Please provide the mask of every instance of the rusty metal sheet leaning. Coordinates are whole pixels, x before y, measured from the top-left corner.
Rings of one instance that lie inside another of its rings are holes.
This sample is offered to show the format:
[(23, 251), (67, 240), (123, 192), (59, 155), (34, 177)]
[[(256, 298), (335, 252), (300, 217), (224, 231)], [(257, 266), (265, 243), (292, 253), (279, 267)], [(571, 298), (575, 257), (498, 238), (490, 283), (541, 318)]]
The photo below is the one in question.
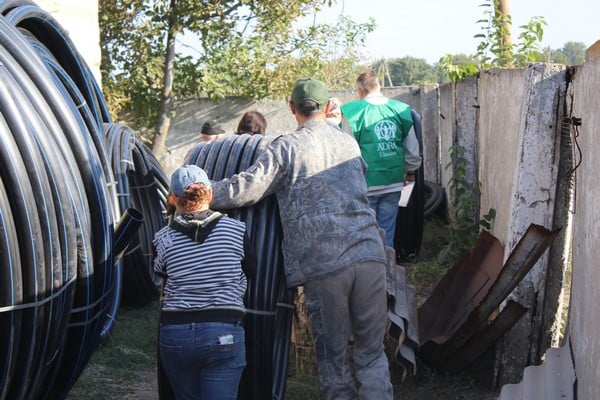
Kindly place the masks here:
[(484, 230), (479, 236), (474, 248), (471, 252), (459, 260), (438, 283), (430, 296), (418, 310), (419, 326), (419, 333), (422, 345), (431, 342), (439, 344), (444, 343), (452, 337), (466, 320), (471, 312), (477, 307), (497, 277), (502, 267), (504, 250), (499, 240)]
[[(491, 320), (495, 319), (494, 315), (513, 290), (532, 268), (557, 235), (560, 229), (551, 231), (539, 225), (531, 224), (510, 254), (503, 266), (500, 273), (478, 307), (472, 311), (468, 318), (453, 337), (444, 344), (443, 349), (436, 349), (436, 357), (440, 360), (451, 358), (460, 350), (462, 352), (462, 346)], [(513, 324), (519, 319), (517, 317)]]
[[(440, 308), (436, 309), (431, 307), (424, 316), (435, 317), (436, 313), (448, 312), (452, 315), (445, 321), (452, 321), (453, 325), (448, 326), (443, 336), (435, 336), (423, 330), (421, 326), (428, 326), (426, 321), (420, 320), (421, 350), (419, 355), (430, 363), (440, 366), (454, 364), (452, 359), (474, 335), (482, 332), (492, 319), (492, 313), (496, 312), (500, 305), (534, 265), (556, 236), (560, 230), (551, 231), (539, 225), (531, 224), (502, 267), (499, 274), (493, 273), (491, 282), (486, 282), (479, 290), (466, 294), (467, 298), (478, 299), (475, 308), (470, 309), (467, 319), (463, 318), (467, 310)], [(503, 320), (496, 325), (497, 331), (488, 332), (489, 337), (498, 335), (500, 331), (505, 332), (513, 325), (507, 326), (509, 320), (516, 322), (519, 314), (523, 314), (518, 307), (514, 307), (505, 315)], [(436, 295), (448, 295), (449, 289), (443, 283), (445, 276), (440, 282), (441, 288)], [(482, 341), (475, 346), (477, 352), (481, 352)], [(435, 305), (444, 300), (440, 298), (430, 303)], [(502, 255), (495, 254), (493, 258), (502, 260)], [(477, 263), (478, 257), (470, 257), (473, 262)], [(474, 267), (462, 267), (469, 271)], [(419, 319), (423, 315), (419, 309)], [(457, 279), (450, 279), (451, 284)], [(423, 339), (425, 338), (435, 338), (435, 340)], [(473, 284), (467, 286), (473, 288)], [(472, 255), (478, 253), (474, 251)]]
[(488, 324), (483, 324), (480, 328), (455, 354), (447, 360), (443, 367), (448, 370), (459, 371), (467, 367), (479, 357), (509, 330), (529, 309), (515, 301), (509, 300), (506, 305), (494, 319)]
[(490, 315), (513, 290), (531, 269), (546, 250), (560, 231), (560, 229), (551, 230), (539, 225), (531, 224), (510, 254), (507, 260), (504, 264), (501, 274), (479, 308), (479, 320), (483, 321)]

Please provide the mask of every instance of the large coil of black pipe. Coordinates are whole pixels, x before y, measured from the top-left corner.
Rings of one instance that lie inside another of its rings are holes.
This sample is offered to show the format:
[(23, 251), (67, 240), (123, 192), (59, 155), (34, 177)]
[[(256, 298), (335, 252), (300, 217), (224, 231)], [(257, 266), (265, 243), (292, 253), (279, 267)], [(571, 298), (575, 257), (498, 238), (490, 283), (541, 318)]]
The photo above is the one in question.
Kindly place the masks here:
[[(406, 207), (399, 207), (397, 216), (394, 240), (394, 246), (398, 260), (405, 260), (420, 253), (423, 236), (424, 220), (425, 188), (424, 173), (424, 162), (422, 162), (420, 168), (416, 171), (415, 178), (415, 184), (409, 201)], [(414, 128), (419, 145), (419, 152), (422, 159), (423, 157), (423, 146), (421, 117), (416, 111), (412, 110), (412, 115), (414, 123)]]
[[(283, 399), (285, 394), (292, 319), (294, 312), (294, 299), (295, 289), (287, 289), (283, 272), (283, 262), (280, 243), (282, 234), (276, 198), (272, 195), (252, 206), (231, 210), (222, 210), (230, 216), (245, 221), (257, 255), (258, 267), (254, 278), (250, 280), (245, 300), (247, 309), (245, 321), (246, 337), (247, 366), (243, 375), (238, 398), (243, 399)], [(273, 138), (246, 134), (241, 136), (236, 135), (220, 140), (198, 144), (188, 155), (184, 163), (197, 165), (205, 169), (211, 179), (218, 180), (247, 169)]]
[(121, 212), (129, 208), (138, 209), (144, 216), (144, 220), (137, 234), (130, 243), (128, 248), (121, 261), (121, 267), (123, 271), (122, 298), (123, 304), (136, 305), (143, 305), (158, 297), (162, 280), (153, 272), (152, 259), (152, 241), (154, 234), (164, 226), (166, 222), (165, 215), (166, 211), (165, 207), (168, 188), (168, 178), (151, 151), (139, 138), (134, 131), (122, 124), (106, 124), (105, 129), (109, 142), (110, 158), (117, 185), (119, 207)]
[[(108, 146), (102, 125), (111, 121), (98, 86), (66, 34), (51, 16), (28, 1), (0, 1), (0, 240), (0, 258), (3, 267), (0, 276), (0, 361), (0, 399), (63, 399), (100, 343), (102, 332), (107, 331), (118, 307), (118, 264), (113, 251), (115, 224), (123, 210), (118, 208), (112, 169), (107, 152)], [(157, 164), (152, 160), (147, 163), (155, 168)], [(127, 248), (122, 240), (118, 248)]]
[[(167, 178), (151, 152), (125, 127), (112, 123), (100, 90), (88, 68), (63, 30), (50, 15), (28, 0), (0, 1), (0, 260), (3, 264), (0, 276), (0, 399), (63, 399), (111, 329), (121, 300), (144, 303), (158, 295), (158, 284), (151, 269), (151, 244), (154, 233), (164, 225)], [(285, 288), (280, 247), (281, 230), (275, 198), (268, 198), (253, 207), (229, 211), (233, 217), (246, 221), (255, 245), (260, 265), (255, 279), (250, 282), (246, 300), (249, 312), (246, 321), (249, 364), (243, 379), (242, 399), (284, 398), (294, 292)], [(199, 146), (191, 154), (190, 161), (206, 168), (213, 179), (229, 176), (248, 167), (269, 142), (268, 138), (247, 135)], [(143, 225), (135, 234), (114, 227), (130, 209), (136, 222), (126, 226)]]
[[(6, 398), (8, 387), (7, 383), (12, 377), (16, 361), (16, 353), (15, 348), (19, 346), (20, 314), (11, 310), (16, 306), (22, 303), (22, 290), (14, 290), (20, 287), (22, 280), (17, 227), (13, 216), (9, 199), (10, 194), (5, 188), (1, 179), (0, 181), (0, 263), (3, 267), (0, 271), (0, 282), (2, 286), (0, 290), (0, 324), (4, 328), (0, 330), (0, 359), (2, 363), (0, 367), (0, 398)], [(4, 156), (0, 150), (0, 168), (4, 168)], [(7, 132), (3, 128), (0, 132)]]
[[(26, 131), (16, 137), (12, 135), (12, 130), (20, 128), (19, 121), (7, 121), (3, 112), (0, 128), (0, 136), (2, 143), (0, 154), (0, 163), (4, 185), (6, 189), (7, 208), (15, 219), (13, 223), (15, 235), (10, 267), (20, 267), (19, 280), (15, 281), (14, 271), (10, 271), (11, 278), (5, 283), (16, 286), (3, 286), (1, 291), (6, 291), (10, 296), (3, 296), (7, 302), (2, 304), (3, 322), (8, 322), (2, 328), (10, 333), (3, 337), (3, 348), (9, 348), (10, 352), (2, 372), (3, 379), (7, 382), (15, 382), (9, 387), (3, 388), (3, 392), (6, 397), (16, 396), (15, 398), (23, 396), (29, 384), (34, 384), (33, 379), (36, 373), (35, 361), (40, 362), (39, 355), (34, 355), (33, 350), (42, 351), (39, 347), (45, 328), (44, 316), (47, 311), (45, 307), (40, 311), (38, 306), (44, 299), (46, 270), (36, 270), (35, 264), (49, 261), (46, 256), (54, 249), (44, 244), (44, 237), (48, 238), (52, 223), (49, 216), (35, 203), (41, 199), (31, 193), (28, 168), (34, 169), (33, 176), (43, 173), (38, 168), (44, 168), (37, 164), (31, 164), (31, 154), (20, 155), (20, 147), (27, 144), (29, 137)], [(15, 85), (4, 69), (0, 68), (0, 106), (4, 110), (5, 104), (11, 104), (11, 94), (7, 90), (14, 90)], [(40, 184), (39, 178), (33, 184)], [(21, 218), (27, 223), (20, 224)], [(40, 210), (44, 215), (39, 215)]]
[[(43, 379), (52, 368), (61, 354), (61, 344), (73, 301), (74, 278), (76, 274), (78, 227), (81, 214), (77, 209), (81, 204), (77, 195), (78, 177), (65, 170), (59, 144), (49, 132), (38, 112), (38, 99), (34, 93), (22, 90), (21, 84), (26, 79), (17, 68), (10, 72), (2, 69), (2, 92), (0, 105), (8, 127), (17, 147), (13, 152), (21, 157), (28, 174), (19, 178), (28, 196), (34, 200), (38, 207), (36, 220), (34, 210), (28, 209), (28, 214), (19, 214), (28, 222), (33, 222), (28, 228), (41, 233), (40, 243), (35, 242), (35, 235), (20, 234), (18, 239), (29, 240), (43, 251), (40, 256), (21, 264), (21, 274), (23, 279), (18, 288), (24, 290), (23, 304), (16, 308), (33, 312), (35, 321), (39, 316), (44, 323), (33, 327), (34, 335), (29, 349), (45, 359), (41, 361), (33, 357), (20, 358), (18, 364), (24, 372), (29, 370), (33, 375), (23, 377), (23, 387), (27, 387), (27, 393), (35, 393), (35, 383)], [(17, 386), (12, 386), (16, 397), (22, 396)], [(1, 51), (2, 62), (9, 61), (9, 56)], [(18, 171), (17, 163), (4, 169)], [(36, 348), (35, 344), (39, 344), (42, 348)], [(38, 335), (44, 339), (36, 340)]]
[[(52, 370), (55, 372), (45, 384), (48, 389), (57, 388), (58, 393), (48, 392), (48, 396), (62, 397), (74, 383), (99, 343), (101, 328), (106, 322), (107, 309), (111, 302), (114, 286), (115, 273), (112, 254), (112, 233), (114, 229), (114, 200), (108, 182), (112, 180), (112, 174), (107, 162), (105, 141), (94, 121), (98, 120), (87, 106), (87, 100), (83, 99), (80, 89), (71, 78), (49, 54), (43, 45), (29, 34), (24, 34), (22, 25), (33, 26), (30, 20), (15, 18), (18, 9), (11, 9), (7, 14), (20, 29), (20, 35), (7, 35), (6, 49), (15, 60), (9, 65), (22, 65), (24, 72), (13, 72), (20, 80), (20, 86), (32, 93), (30, 97), (37, 103), (48, 102), (44, 110), (50, 111), (57, 122), (51, 121), (57, 128), (57, 136), (64, 135), (63, 141), (71, 152), (82, 178), (82, 187), (78, 190), (85, 195), (85, 211), (80, 214), (92, 214), (94, 218), (87, 217), (84, 229), (89, 229), (90, 236), (87, 240), (77, 275), (74, 302), (70, 313), (67, 334), (60, 338), (66, 338), (66, 343), (60, 352), (63, 368)], [(22, 46), (25, 40), (30, 42), (32, 46)], [(61, 382), (60, 388), (52, 382)], [(31, 14), (32, 6), (26, 7)], [(43, 23), (48, 26), (50, 19)]]
[(0, 4), (2, 14), (6, 17), (9, 23), (34, 38), (45, 47), (73, 82), (78, 89), (95, 119), (97, 127), (101, 128), (103, 122), (110, 122), (110, 117), (105, 102), (92, 74), (85, 62), (70, 39), (68, 34), (50, 14), (37, 6), (34, 2), (26, 0), (3, 0)]

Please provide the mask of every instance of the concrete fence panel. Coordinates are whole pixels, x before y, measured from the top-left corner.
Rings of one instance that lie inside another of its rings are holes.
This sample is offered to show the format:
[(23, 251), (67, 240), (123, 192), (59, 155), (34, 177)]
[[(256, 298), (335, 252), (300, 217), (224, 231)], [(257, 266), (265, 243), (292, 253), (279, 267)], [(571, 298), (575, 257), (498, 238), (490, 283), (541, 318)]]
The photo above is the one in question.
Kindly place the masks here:
[(581, 151), (580, 155), (576, 152), (576, 161), (582, 161), (576, 172), (576, 198), (573, 219), (573, 264), (569, 327), (569, 333), (573, 351), (574, 362), (578, 383), (578, 399), (600, 399), (600, 362), (600, 341), (598, 333), (600, 329), (600, 314), (597, 309), (600, 302), (600, 209), (598, 205), (600, 197), (599, 175), (600, 171), (600, 95), (600, 40), (587, 50), (585, 63), (575, 71), (568, 98), (572, 100), (572, 117), (580, 119), (581, 126), (575, 128), (575, 138)]

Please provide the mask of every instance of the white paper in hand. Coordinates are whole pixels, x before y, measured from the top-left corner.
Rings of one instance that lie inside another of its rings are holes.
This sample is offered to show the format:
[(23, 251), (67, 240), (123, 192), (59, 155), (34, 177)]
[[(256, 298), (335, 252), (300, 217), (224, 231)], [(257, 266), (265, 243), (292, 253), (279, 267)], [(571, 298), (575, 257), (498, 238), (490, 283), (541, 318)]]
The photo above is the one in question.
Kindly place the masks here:
[(408, 181), (403, 187), (401, 192), (401, 196), (398, 205), (400, 207), (406, 207), (410, 199), (415, 183), (414, 181)]

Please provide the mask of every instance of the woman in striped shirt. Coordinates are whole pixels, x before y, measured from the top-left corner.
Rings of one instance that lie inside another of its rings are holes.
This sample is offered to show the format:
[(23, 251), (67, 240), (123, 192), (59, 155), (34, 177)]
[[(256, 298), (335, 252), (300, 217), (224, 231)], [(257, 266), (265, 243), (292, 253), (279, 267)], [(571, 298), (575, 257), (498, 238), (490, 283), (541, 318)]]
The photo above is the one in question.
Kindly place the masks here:
[(156, 233), (153, 241), (155, 249), (154, 270), (165, 277), (160, 323), (159, 350), (161, 363), (177, 400), (188, 399), (236, 399), (241, 375), (246, 364), (243, 319), (245, 309), (243, 299), (247, 284), (246, 276), (241, 266), (249, 246), (244, 223), (209, 209), (212, 193), (210, 180), (202, 169), (194, 165), (186, 165), (176, 170), (172, 175), (170, 201), (175, 207), (175, 212), (168, 225)]

